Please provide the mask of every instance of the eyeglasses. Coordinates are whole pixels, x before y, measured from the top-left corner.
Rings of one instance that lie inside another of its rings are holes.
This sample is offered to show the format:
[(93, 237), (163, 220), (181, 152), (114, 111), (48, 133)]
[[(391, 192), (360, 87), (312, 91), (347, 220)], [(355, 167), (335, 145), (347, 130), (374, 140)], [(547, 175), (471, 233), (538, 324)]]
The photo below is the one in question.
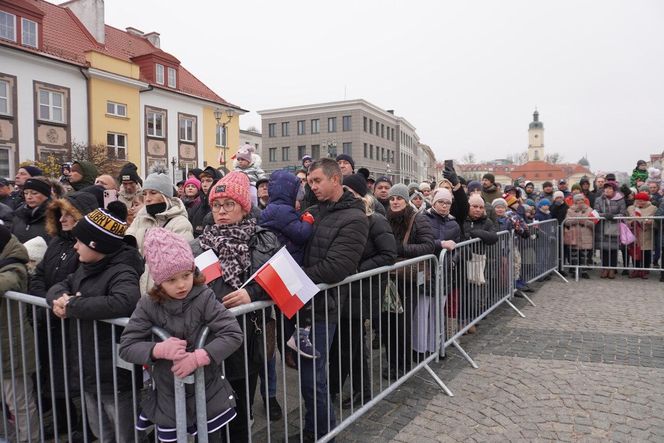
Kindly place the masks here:
[(235, 209), (236, 205), (237, 204), (233, 201), (227, 201), (223, 203), (224, 204), (218, 202), (214, 202), (212, 206), (212, 212), (219, 212), (222, 207), (226, 213), (231, 212)]
[(443, 200), (439, 200), (434, 204), (439, 204), (441, 206), (451, 206), (452, 202), (451, 201)]

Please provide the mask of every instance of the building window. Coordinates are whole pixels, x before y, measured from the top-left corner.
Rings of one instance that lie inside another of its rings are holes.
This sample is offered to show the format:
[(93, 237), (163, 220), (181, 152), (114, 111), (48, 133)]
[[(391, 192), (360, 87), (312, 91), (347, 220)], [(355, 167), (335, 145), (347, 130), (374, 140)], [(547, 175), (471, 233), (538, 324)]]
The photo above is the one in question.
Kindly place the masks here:
[(381, 159), (382, 161), (386, 161), (385, 153), (385, 149), (383, 148), (381, 148)]
[(365, 142), (363, 146), (364, 152), (364, 158), (368, 158), (368, 144), (366, 143)]
[(277, 160), (277, 148), (270, 148), (269, 151), (269, 162), (276, 162)]
[(318, 134), (320, 131), (320, 123), (319, 119), (312, 119), (311, 122), (311, 134)]
[(195, 122), (194, 118), (188, 117), (181, 117), (179, 121), (179, 139), (182, 141), (191, 142), (195, 142)]
[(364, 132), (367, 132), (368, 128), (368, 121), (367, 117), (363, 117), (363, 128)]
[(64, 94), (57, 92), (43, 89), (39, 89), (39, 119), (54, 122), (64, 123)]
[(369, 146), (369, 158), (372, 159), (373, 159), (373, 146), (371, 143)]
[(369, 121), (369, 133), (372, 134), (373, 134), (373, 121), (371, 118)]
[(282, 136), (289, 136), (289, 122), (282, 122), (281, 126)]
[(342, 119), (342, 127), (343, 131), (351, 131), (352, 129), (352, 121), (351, 116), (343, 116)]
[(225, 127), (222, 125), (218, 125), (216, 128), (216, 137), (215, 142), (217, 147), (223, 147), (227, 146), (227, 139)]
[(276, 123), (270, 123), (268, 126), (268, 136), (271, 137), (276, 137)]
[(107, 114), (110, 115), (124, 117), (128, 116), (127, 115), (127, 108), (125, 104), (115, 103), (116, 102), (107, 101)]
[(38, 44), (37, 23), (28, 19), (22, 18), (21, 28), (22, 38), (22, 45), (28, 46), (36, 48)]
[(289, 154), (290, 148), (288, 147), (282, 147), (282, 161), (286, 162), (289, 161)]
[(172, 88), (176, 88), (177, 84), (177, 74), (176, 69), (169, 67), (168, 70), (168, 86)]
[(297, 121), (297, 135), (304, 135), (305, 133), (305, 120), (299, 120), (301, 121)]
[(312, 145), (312, 157), (314, 160), (318, 160), (320, 157), (320, 145)]
[(0, 11), (0, 38), (13, 41), (16, 41), (16, 16), (2, 11)]
[(350, 142), (344, 142), (342, 147), (343, 149), (343, 154), (351, 155), (352, 157), (352, 143)]
[(384, 138), (385, 138), (385, 128), (384, 124), (381, 124), (381, 137)]
[[(12, 108), (11, 105), (11, 93), (10, 86), (9, 82), (4, 80), (0, 80), (0, 114), (11, 115)], [(6, 175), (2, 177), (7, 177)]]
[(160, 112), (152, 111), (147, 111), (147, 135), (151, 137), (164, 137), (164, 113)]
[(13, 177), (13, 172), (12, 170), (13, 162), (10, 148), (6, 148), (2, 147), (4, 148), (0, 148), (0, 177)]
[(297, 147), (298, 151), (298, 159), (302, 159), (306, 154), (306, 145), (301, 145)]
[(376, 160), (380, 160), (380, 147), (378, 146), (376, 146)]
[(112, 133), (108, 132), (107, 135), (107, 151), (109, 158), (114, 159), (126, 159), (126, 148), (127, 150), (126, 135), (124, 134)]
[(160, 64), (156, 64), (156, 82), (163, 85), (164, 83), (164, 66)]
[(336, 132), (336, 121), (337, 121), (336, 117), (330, 117), (332, 118), (328, 118), (328, 133), (331, 133)]

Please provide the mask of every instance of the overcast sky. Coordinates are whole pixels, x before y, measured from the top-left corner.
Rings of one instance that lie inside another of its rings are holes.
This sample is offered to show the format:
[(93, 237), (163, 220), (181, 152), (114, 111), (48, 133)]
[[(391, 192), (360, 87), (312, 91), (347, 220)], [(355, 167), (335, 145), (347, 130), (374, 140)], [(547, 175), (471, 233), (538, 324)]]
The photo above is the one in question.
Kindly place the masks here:
[(593, 170), (632, 170), (637, 160), (664, 149), (664, 1), (599, 1), (482, 1), (430, 2), (362, 1), (204, 1), (106, 0), (106, 23), (121, 28), (132, 26), (145, 32), (156, 31), (161, 34), (161, 46), (225, 99), (253, 112), (241, 118), (241, 128), (261, 124), (256, 110), (357, 98), (363, 98), (384, 109), (392, 109), (415, 125), (422, 142), (431, 145), (439, 160), (462, 157), (470, 151), (483, 160), (503, 157), (527, 149), (527, 128), (536, 106), (545, 127), (545, 149), (562, 154), (565, 161), (577, 161), (587, 153)]

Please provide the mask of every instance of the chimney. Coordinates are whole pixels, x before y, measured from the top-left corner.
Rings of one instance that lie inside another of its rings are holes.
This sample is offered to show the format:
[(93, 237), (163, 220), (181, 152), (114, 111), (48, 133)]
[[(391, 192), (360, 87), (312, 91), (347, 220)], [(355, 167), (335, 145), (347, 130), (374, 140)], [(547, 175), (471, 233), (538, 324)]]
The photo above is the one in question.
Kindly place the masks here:
[(104, 9), (104, 0), (72, 0), (61, 5), (71, 10), (82, 23), (99, 44), (105, 44), (105, 32)]
[(144, 33), (136, 28), (131, 27), (127, 27), (126, 30), (126, 32), (140, 37), (144, 37)]
[(160, 48), (160, 34), (157, 32), (151, 32), (144, 35), (144, 36), (151, 44), (157, 48)]
[(387, 112), (393, 115), (394, 115), (394, 110), (387, 110)]

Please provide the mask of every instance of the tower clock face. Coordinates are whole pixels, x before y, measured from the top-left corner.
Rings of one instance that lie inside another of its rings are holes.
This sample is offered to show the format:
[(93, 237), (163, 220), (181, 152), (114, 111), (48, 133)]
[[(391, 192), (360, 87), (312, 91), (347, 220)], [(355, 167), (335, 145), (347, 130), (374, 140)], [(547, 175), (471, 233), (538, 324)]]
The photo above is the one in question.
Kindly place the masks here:
[(538, 138), (538, 134), (536, 134), (535, 133), (534, 138)]

